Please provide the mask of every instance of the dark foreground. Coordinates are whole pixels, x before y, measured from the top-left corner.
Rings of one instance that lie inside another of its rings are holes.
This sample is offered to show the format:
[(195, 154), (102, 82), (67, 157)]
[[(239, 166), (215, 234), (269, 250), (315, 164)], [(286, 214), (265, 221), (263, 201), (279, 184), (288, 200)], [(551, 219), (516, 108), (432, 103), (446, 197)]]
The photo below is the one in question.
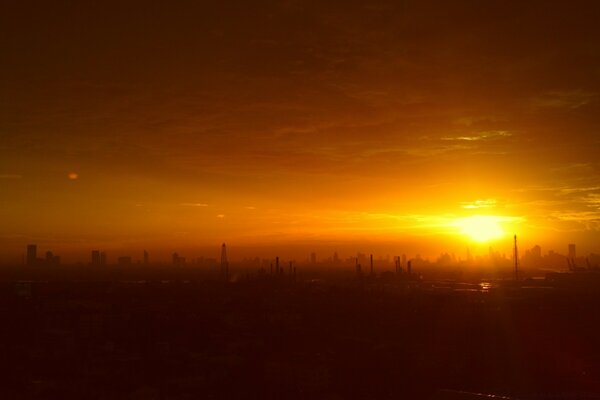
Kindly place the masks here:
[(343, 399), (444, 398), (439, 391), (445, 389), (494, 394), (523, 399), (569, 399), (600, 398), (600, 292), (592, 290), (582, 292), (566, 289), (499, 289), (488, 291), (433, 290), (399, 281), (377, 282), (294, 282), (263, 277), (228, 284), (203, 277), (188, 279), (129, 281), (107, 280), (3, 281), (0, 285), (0, 360), (0, 398), (170, 399), (281, 398)]

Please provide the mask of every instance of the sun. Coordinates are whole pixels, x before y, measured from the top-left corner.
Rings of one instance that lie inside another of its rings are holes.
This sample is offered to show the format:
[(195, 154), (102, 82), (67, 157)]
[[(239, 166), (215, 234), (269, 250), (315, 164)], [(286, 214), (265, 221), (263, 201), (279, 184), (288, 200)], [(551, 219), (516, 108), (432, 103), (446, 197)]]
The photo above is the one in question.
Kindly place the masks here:
[(456, 225), (460, 232), (462, 234), (467, 236), (474, 241), (482, 243), (498, 239), (504, 236), (505, 232), (499, 222), (503, 220), (502, 217), (492, 216), (472, 216), (470, 217), (462, 218), (457, 221)]

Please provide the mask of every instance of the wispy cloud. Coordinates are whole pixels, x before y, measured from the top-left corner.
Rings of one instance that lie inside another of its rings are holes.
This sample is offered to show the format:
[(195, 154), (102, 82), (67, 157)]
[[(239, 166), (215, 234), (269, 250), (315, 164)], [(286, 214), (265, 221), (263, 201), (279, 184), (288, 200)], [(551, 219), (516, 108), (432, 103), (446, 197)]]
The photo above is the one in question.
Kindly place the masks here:
[(564, 221), (583, 222), (595, 222), (600, 223), (600, 213), (596, 212), (588, 211), (565, 211), (563, 212), (557, 212), (551, 213), (551, 217)]
[(592, 187), (577, 187), (561, 188), (557, 190), (559, 190), (561, 194), (565, 194), (582, 193), (589, 192), (600, 191), (600, 187), (599, 186), (596, 186)]
[(180, 206), (189, 207), (208, 207), (209, 205), (205, 203), (181, 203)]
[(467, 209), (492, 208), (496, 206), (497, 202), (495, 199), (486, 199), (484, 200), (477, 200), (473, 202), (465, 202), (461, 203), (462, 208)]
[(571, 91), (555, 91), (547, 92), (539, 96), (532, 99), (531, 103), (533, 107), (538, 109), (551, 108), (559, 108), (576, 109), (586, 105), (595, 101), (598, 96), (598, 93), (584, 91), (582, 90), (573, 90)]
[(510, 137), (514, 135), (508, 131), (498, 130), (496, 131), (490, 131), (480, 132), (474, 135), (468, 136), (444, 137), (441, 138), (441, 140), (446, 141), (465, 141), (469, 142), (476, 141), (481, 141), (497, 139), (501, 138)]
[(21, 179), (22, 177), (22, 175), (16, 174), (0, 174), (0, 179)]

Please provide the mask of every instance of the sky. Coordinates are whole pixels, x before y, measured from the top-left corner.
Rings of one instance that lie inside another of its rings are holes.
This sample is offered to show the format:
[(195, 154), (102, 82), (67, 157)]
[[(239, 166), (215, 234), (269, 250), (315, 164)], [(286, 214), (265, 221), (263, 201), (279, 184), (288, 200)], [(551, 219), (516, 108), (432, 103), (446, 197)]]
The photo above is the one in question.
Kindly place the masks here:
[(224, 241), (234, 247), (278, 247), (369, 252), (369, 246), (392, 252), (432, 254), (493, 246), (510, 252), (514, 233), (525, 248), (538, 244), (566, 253), (567, 243), (576, 243), (582, 252), (600, 252), (600, 9), (594, 1), (299, 1), (117, 1), (43, 2), (7, 0), (0, 7), (0, 261), (20, 256), (28, 242), (64, 254), (88, 254), (93, 247), (124, 253), (149, 248), (164, 251), (217, 247)]

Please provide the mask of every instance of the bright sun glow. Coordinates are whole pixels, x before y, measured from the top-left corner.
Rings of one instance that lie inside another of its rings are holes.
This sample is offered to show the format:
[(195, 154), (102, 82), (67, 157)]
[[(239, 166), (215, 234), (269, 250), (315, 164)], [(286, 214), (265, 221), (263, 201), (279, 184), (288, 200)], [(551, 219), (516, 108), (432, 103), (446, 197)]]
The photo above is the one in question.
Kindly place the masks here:
[(480, 242), (486, 242), (501, 238), (505, 233), (500, 223), (503, 219), (502, 217), (490, 216), (471, 216), (473, 217), (462, 218), (457, 221), (456, 225), (460, 232), (475, 241)]

